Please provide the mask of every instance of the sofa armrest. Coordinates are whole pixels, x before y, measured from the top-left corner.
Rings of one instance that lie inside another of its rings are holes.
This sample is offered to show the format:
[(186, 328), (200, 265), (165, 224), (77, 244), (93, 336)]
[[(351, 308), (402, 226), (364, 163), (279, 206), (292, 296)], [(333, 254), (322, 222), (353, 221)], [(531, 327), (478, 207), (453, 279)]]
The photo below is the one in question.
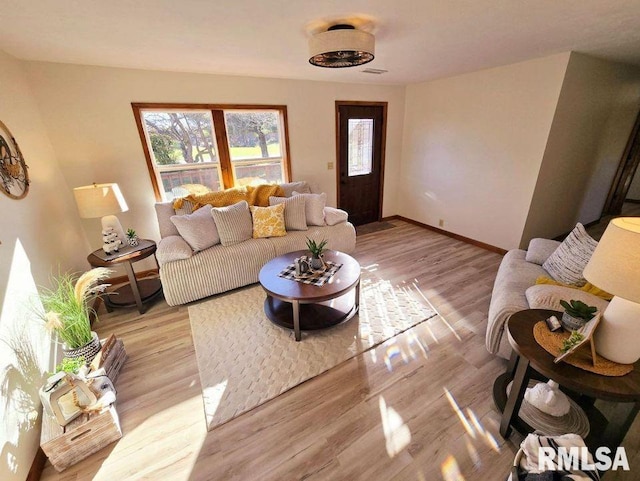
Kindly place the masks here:
[(167, 236), (160, 240), (156, 253), (157, 260), (160, 266), (175, 261), (192, 257), (193, 253), (192, 249), (182, 237), (173, 235), (174, 236)]
[(561, 243), (558, 241), (541, 238), (535, 238), (530, 241), (526, 256), (526, 261), (536, 264), (542, 265), (558, 247)]
[(332, 226), (340, 223), (347, 222), (348, 218), (348, 214), (346, 211), (332, 207), (326, 206), (324, 209), (325, 223), (330, 226)]

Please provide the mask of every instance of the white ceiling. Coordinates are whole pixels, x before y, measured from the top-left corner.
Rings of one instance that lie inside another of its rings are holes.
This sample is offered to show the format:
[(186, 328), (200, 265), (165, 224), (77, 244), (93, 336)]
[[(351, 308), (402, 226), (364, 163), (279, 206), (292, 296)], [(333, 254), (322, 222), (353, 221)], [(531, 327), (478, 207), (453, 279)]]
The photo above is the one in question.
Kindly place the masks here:
[[(337, 81), (400, 84), (413, 83), (573, 50), (624, 62), (640, 64), (640, 0), (275, 0), (0, 0), (0, 49), (20, 59), (147, 69), (215, 73)], [(376, 59), (366, 66), (346, 69), (322, 69), (308, 64), (307, 46), (308, 32), (322, 22), (359, 16), (367, 20), (376, 36)], [(365, 67), (390, 70), (379, 76), (361, 73)]]

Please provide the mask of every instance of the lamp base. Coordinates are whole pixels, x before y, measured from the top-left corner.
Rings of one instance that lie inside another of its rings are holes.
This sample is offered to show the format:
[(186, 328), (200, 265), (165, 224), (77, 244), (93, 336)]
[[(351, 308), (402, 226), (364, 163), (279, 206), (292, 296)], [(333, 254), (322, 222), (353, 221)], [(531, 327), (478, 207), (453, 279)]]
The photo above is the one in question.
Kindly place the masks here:
[(606, 309), (600, 322), (594, 333), (595, 346), (598, 354), (612, 361), (623, 364), (634, 364), (640, 357), (640, 305), (622, 298), (614, 296)]
[(122, 243), (123, 246), (127, 244), (127, 239), (123, 229), (119, 220), (115, 215), (108, 215), (101, 218), (102, 227), (102, 231), (106, 230), (111, 229), (116, 233), (117, 237)]

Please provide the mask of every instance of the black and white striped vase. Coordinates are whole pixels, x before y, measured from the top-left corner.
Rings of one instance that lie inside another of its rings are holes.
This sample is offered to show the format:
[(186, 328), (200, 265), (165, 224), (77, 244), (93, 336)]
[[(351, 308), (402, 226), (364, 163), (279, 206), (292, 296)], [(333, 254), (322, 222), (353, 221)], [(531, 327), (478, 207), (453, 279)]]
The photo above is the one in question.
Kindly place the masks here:
[(101, 349), (101, 345), (97, 332), (91, 331), (92, 338), (91, 341), (83, 346), (76, 348), (70, 348), (63, 342), (62, 349), (65, 358), (76, 359), (83, 356), (87, 365), (94, 359)]

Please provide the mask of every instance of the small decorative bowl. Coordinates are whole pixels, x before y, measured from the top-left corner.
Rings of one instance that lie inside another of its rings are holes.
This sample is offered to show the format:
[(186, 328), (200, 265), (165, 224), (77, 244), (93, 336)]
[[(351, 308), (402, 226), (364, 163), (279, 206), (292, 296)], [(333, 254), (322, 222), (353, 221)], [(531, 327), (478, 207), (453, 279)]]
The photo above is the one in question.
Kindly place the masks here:
[(564, 312), (562, 317), (560, 321), (561, 324), (564, 329), (570, 332), (575, 330), (579, 330), (581, 328), (585, 325), (587, 321), (585, 319), (573, 317), (566, 312)]

